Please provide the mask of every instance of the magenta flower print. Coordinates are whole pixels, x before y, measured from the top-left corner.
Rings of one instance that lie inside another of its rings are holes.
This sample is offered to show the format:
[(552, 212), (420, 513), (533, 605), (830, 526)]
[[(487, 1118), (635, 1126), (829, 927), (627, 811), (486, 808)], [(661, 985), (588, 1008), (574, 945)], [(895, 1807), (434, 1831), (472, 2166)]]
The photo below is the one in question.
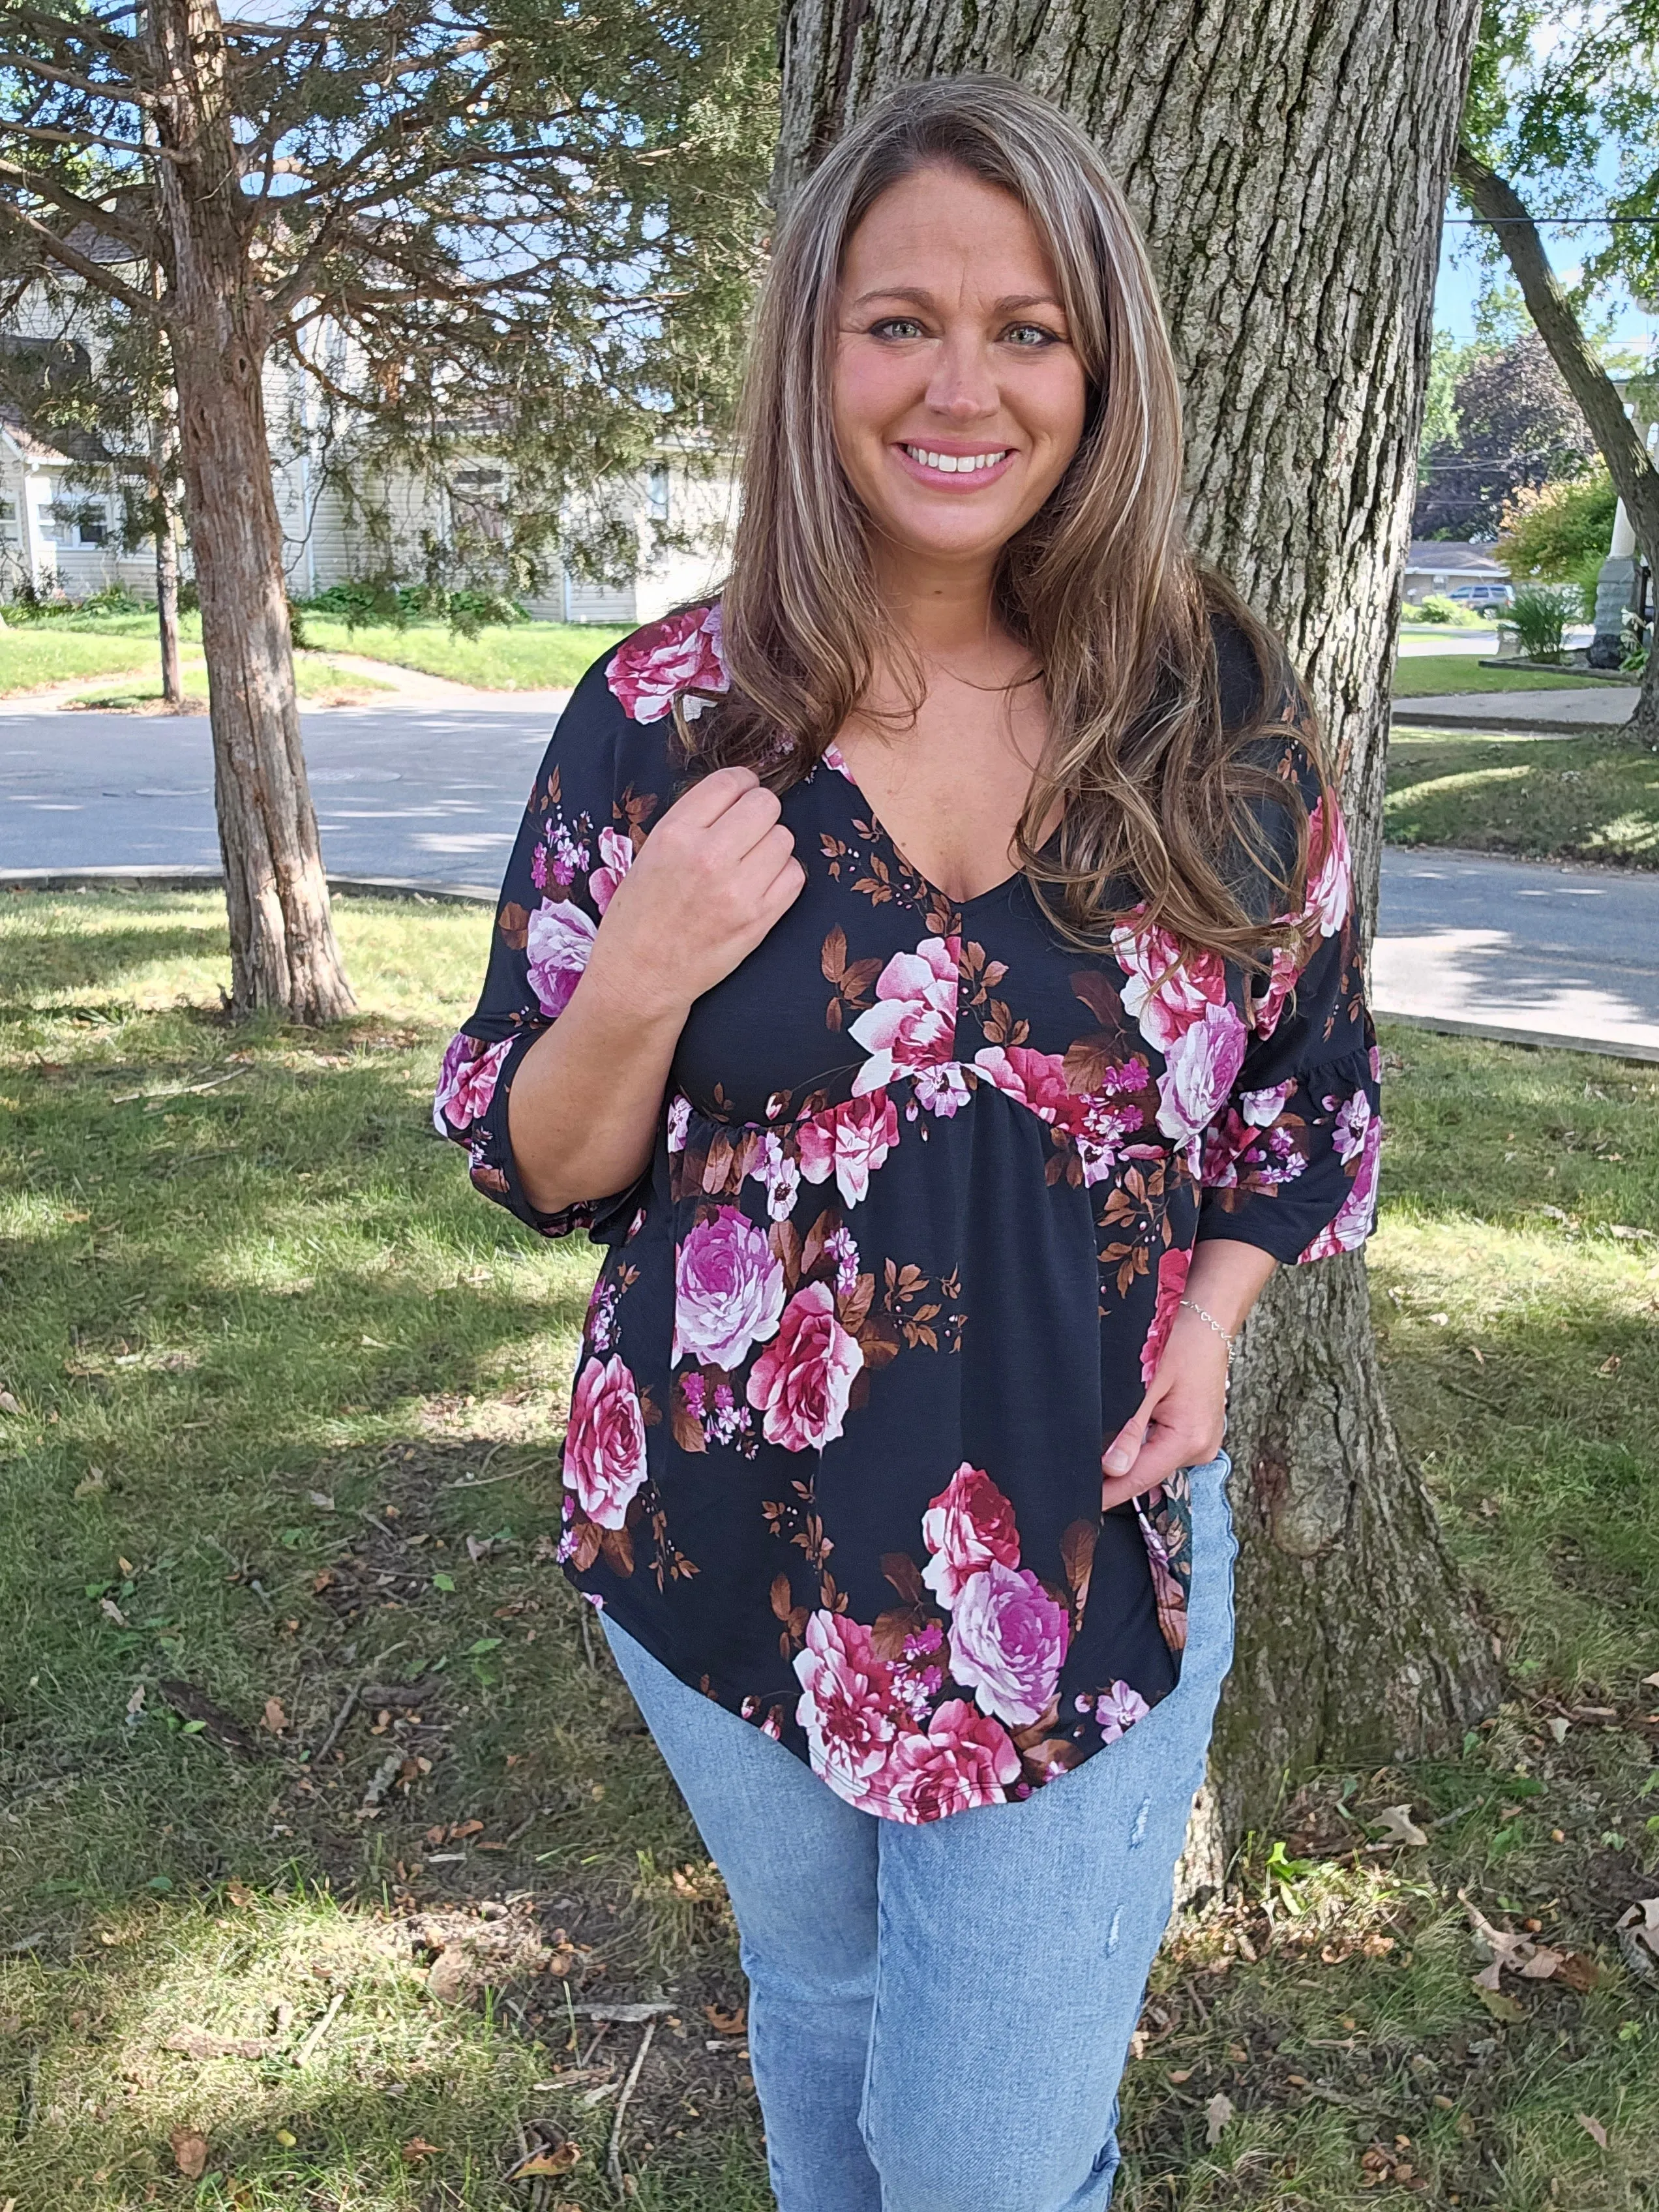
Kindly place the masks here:
[(849, 1033), (872, 1055), (860, 1070), (853, 1087), (859, 1095), (877, 1091), (896, 1079), (943, 1066), (953, 1059), (960, 940), (934, 937), (923, 939), (914, 952), (896, 953), (882, 969), (875, 986), (877, 1003), (852, 1023)]
[(1126, 922), (1113, 931), (1112, 947), (1128, 979), (1122, 995), (1124, 1006), (1136, 1019), (1143, 1036), (1165, 1055), (1166, 1069), (1159, 1079), (1158, 1127), (1168, 1136), (1182, 1141), (1196, 1136), (1223, 1107), (1243, 1065), (1249, 1036), (1243, 1021), (1229, 998), (1225, 964), (1212, 952), (1183, 952), (1176, 939), (1160, 928), (1135, 928)]
[(583, 908), (570, 901), (546, 902), (528, 918), (526, 949), (529, 981), (536, 994), (542, 1013), (551, 1018), (563, 1012), (586, 966), (597, 934), (597, 925)]
[(1243, 1061), (1249, 1036), (1242, 1019), (1231, 1005), (1206, 1005), (1201, 1018), (1190, 1024), (1166, 1049), (1166, 1070), (1159, 1079), (1158, 1127), (1168, 1135), (1182, 1140), (1201, 1131), (1225, 1103)]
[(617, 1529), (623, 1527), (629, 1505), (647, 1477), (646, 1424), (634, 1376), (618, 1355), (606, 1358), (591, 1358), (577, 1377), (564, 1452), (564, 1480), (589, 1519), (603, 1528)]
[(899, 1137), (897, 1114), (884, 1090), (854, 1097), (801, 1122), (798, 1133), (800, 1175), (811, 1184), (822, 1184), (833, 1172), (841, 1197), (848, 1206), (866, 1198), (871, 1175), (881, 1167)]
[(676, 1266), (673, 1358), (690, 1358), (728, 1370), (736, 1368), (756, 1344), (775, 1335), (784, 1307), (786, 1289), (783, 1268), (759, 1229), (737, 1208), (721, 1206), (711, 1218), (696, 1221), (679, 1249)]
[(1308, 880), (1305, 914), (1310, 922), (1316, 921), (1322, 936), (1336, 933), (1349, 915), (1352, 895), (1351, 851), (1346, 825), (1341, 814), (1322, 799), (1312, 810), (1309, 829)]
[(974, 1689), (980, 1709), (1017, 1728), (1037, 1723), (1053, 1702), (1070, 1635), (1066, 1610), (1045, 1591), (1035, 1574), (994, 1561), (966, 1579), (956, 1599), (951, 1632), (951, 1674), (962, 1686)]
[[(1364, 1152), (1370, 1127), (1371, 1111), (1367, 1094), (1362, 1090), (1353, 1093), (1338, 1109), (1332, 1139), (1339, 1158), (1346, 1166)], [(1328, 1109), (1336, 1102), (1328, 1099), (1325, 1103)]]
[(908, 1730), (894, 1737), (878, 1780), (892, 1815), (914, 1825), (933, 1820), (958, 1811), (1002, 1802), (1021, 1771), (1021, 1756), (1002, 1726), (964, 1700), (953, 1699), (942, 1704), (933, 1715), (927, 1732)]
[(1019, 1542), (1012, 1505), (986, 1473), (963, 1462), (944, 1491), (932, 1500), (921, 1522), (923, 1540), (932, 1555), (921, 1578), (947, 1607), (951, 1607), (969, 1577), (995, 1561), (1011, 1568), (1019, 1564)]
[(1354, 1178), (1347, 1195), (1333, 1221), (1314, 1238), (1298, 1256), (1304, 1261), (1332, 1256), (1342, 1251), (1356, 1249), (1365, 1242), (1374, 1227), (1382, 1124), (1374, 1111), (1367, 1118), (1358, 1157), (1350, 1170)]
[(1151, 1709), (1146, 1700), (1127, 1683), (1121, 1680), (1115, 1680), (1095, 1699), (1094, 1711), (1104, 1741), (1109, 1743), (1118, 1740), (1133, 1723), (1146, 1716)]
[(433, 1117), (434, 1128), (441, 1136), (464, 1130), (485, 1114), (493, 1097), (501, 1068), (511, 1048), (511, 1039), (489, 1046), (462, 1031), (453, 1039), (445, 1054), (434, 1097)]
[(795, 1716), (806, 1735), (812, 1767), (842, 1797), (855, 1804), (870, 1794), (899, 1725), (892, 1707), (891, 1669), (874, 1651), (869, 1628), (849, 1617), (820, 1610), (812, 1614), (805, 1629), (805, 1647), (793, 1662), (802, 1689)]
[(605, 915), (614, 891), (632, 865), (635, 849), (629, 838), (609, 826), (599, 832), (598, 840), (601, 865), (589, 877), (589, 891), (601, 917)]
[[(675, 696), (691, 689), (724, 692), (730, 684), (721, 648), (720, 615), (717, 606), (700, 607), (671, 616), (638, 632), (617, 650), (605, 669), (608, 686), (632, 720), (640, 723), (651, 723), (667, 716)], [(703, 702), (689, 697), (683, 709), (693, 720)]]
[(865, 1363), (860, 1346), (836, 1317), (834, 1296), (827, 1285), (813, 1281), (799, 1291), (784, 1310), (775, 1339), (755, 1362), (747, 1382), (747, 1402), (762, 1413), (764, 1439), (793, 1450), (817, 1451), (841, 1436), (854, 1382)]
[(1184, 1291), (1191, 1262), (1191, 1252), (1182, 1248), (1173, 1248), (1164, 1252), (1159, 1263), (1155, 1312), (1141, 1351), (1140, 1370), (1143, 1384), (1149, 1385), (1154, 1378)]
[(994, 1046), (983, 1048), (975, 1055), (974, 1065), (996, 1088), (1028, 1107), (1049, 1124), (1075, 1132), (1082, 1127), (1087, 1102), (1067, 1088), (1063, 1055), (1044, 1054), (1026, 1048)]

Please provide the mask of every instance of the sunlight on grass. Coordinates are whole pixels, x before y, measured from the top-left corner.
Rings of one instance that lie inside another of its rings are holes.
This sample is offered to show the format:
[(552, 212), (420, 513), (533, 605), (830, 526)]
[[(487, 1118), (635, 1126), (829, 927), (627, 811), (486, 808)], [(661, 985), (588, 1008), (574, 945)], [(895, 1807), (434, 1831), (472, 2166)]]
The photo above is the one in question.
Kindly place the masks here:
[[(761, 2212), (769, 2203), (742, 2038), (707, 2031), (744, 1998), (725, 1896), (619, 1679), (555, 1567), (565, 1393), (594, 1257), (585, 1245), (542, 1245), (469, 1192), (459, 1155), (429, 1133), (429, 1086), (443, 1039), (471, 1004), (489, 936), (488, 909), (342, 898), (335, 908), (360, 1012), (327, 1033), (225, 1023), (223, 912), (212, 896), (104, 894), (0, 902), (0, 2205), (276, 2212), (505, 2212), (533, 2201), (506, 2176), (530, 2143), (579, 2143), (548, 2204), (621, 2212), (603, 2169), (612, 2113), (641, 2034), (573, 2008), (661, 2000), (665, 2013), (629, 2112), (623, 2161), (642, 2212)], [(1123, 2212), (1332, 2212), (1426, 2202), (1519, 2212), (1638, 2212), (1659, 2163), (1653, 1996), (1622, 1966), (1612, 1926), (1628, 1899), (1659, 1889), (1659, 1808), (1643, 1675), (1659, 1668), (1659, 1069), (1385, 1031), (1389, 1142), (1372, 1276), (1390, 1401), (1505, 1653), (1507, 1702), (1439, 1762), (1310, 1778), (1239, 1856), (1231, 1888), (1164, 1954), (1125, 2088)], [(1471, 1984), (1480, 1962), (1459, 1894), (1595, 1961), (1594, 1987), (1505, 1979), (1522, 2017), (1494, 2020)], [(1405, 1804), (1430, 1842), (1388, 1844), (1384, 1808)], [(1219, 2095), (1234, 2111), (1213, 2143), (1206, 2116)]]
[(412, 622), (402, 629), (389, 625), (349, 629), (344, 623), (309, 613), (305, 617), (306, 637), (311, 647), (337, 652), (349, 652), (486, 689), (514, 690), (572, 687), (597, 657), (612, 648), (628, 632), (603, 626), (537, 622), (483, 628), (472, 638), (455, 634), (445, 624)]
[(1385, 824), (1389, 839), (1405, 844), (1452, 846), (1538, 858), (1589, 858), (1645, 866), (1659, 863), (1659, 758), (1613, 736), (1573, 738), (1434, 732), (1396, 727), (1390, 740)]
[[(1482, 666), (1479, 654), (1470, 653), (1438, 655), (1406, 655), (1396, 660), (1393, 690), (1395, 697), (1405, 698), (1443, 695), (1550, 690), (1594, 686), (1595, 679), (1571, 671), (1559, 674), (1546, 671), (1512, 667), (1501, 669)], [(1605, 686), (1612, 698), (1620, 696), (1616, 687)]]

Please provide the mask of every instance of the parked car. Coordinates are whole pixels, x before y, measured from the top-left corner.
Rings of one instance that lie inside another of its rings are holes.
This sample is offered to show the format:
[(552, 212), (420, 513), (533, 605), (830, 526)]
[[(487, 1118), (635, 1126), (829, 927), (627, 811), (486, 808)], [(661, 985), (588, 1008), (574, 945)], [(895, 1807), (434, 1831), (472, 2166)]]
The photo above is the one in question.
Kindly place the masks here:
[(1514, 588), (1509, 582), (1489, 580), (1478, 580), (1446, 587), (1443, 594), (1458, 606), (1468, 608), (1482, 615), (1496, 615), (1507, 611), (1514, 604)]

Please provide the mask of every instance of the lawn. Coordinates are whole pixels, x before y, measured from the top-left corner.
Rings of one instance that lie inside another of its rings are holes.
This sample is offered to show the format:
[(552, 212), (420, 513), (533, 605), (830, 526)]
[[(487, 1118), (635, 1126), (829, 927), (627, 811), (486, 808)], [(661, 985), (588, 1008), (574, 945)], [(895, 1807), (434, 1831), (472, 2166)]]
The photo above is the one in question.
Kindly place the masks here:
[(402, 629), (392, 625), (351, 629), (341, 621), (307, 613), (304, 631), (309, 645), (328, 651), (353, 653), (483, 688), (508, 690), (571, 688), (599, 654), (611, 649), (627, 632), (620, 629), (539, 622), (483, 628), (474, 638), (455, 634), (444, 623), (412, 622)]
[[(1559, 674), (1531, 668), (1482, 667), (1478, 656), (1469, 653), (1407, 656), (1396, 659), (1393, 690), (1395, 699), (1466, 693), (1491, 693), (1591, 688), (1596, 684), (1595, 677), (1571, 672)], [(1622, 696), (1619, 687), (1605, 684), (1611, 698)]]
[[(35, 623), (14, 623), (0, 634), (0, 697), (45, 688), (77, 677), (95, 677), (160, 665), (155, 614), (144, 611), (124, 615), (62, 616)], [(199, 616), (181, 618), (181, 637), (199, 642)]]
[(1659, 756), (1613, 738), (1533, 738), (1419, 730), (1396, 726), (1390, 737), (1384, 823), (1389, 841), (1407, 845), (1444, 845), (1542, 859), (1587, 860), (1644, 868), (1659, 867)]
[[(475, 1197), (425, 1116), (438, 1046), (471, 999), (488, 934), (483, 909), (342, 899), (336, 908), (362, 1011), (326, 1036), (222, 1022), (223, 924), (211, 896), (96, 894), (0, 903), (0, 2200), (23, 2212), (191, 2205), (259, 2212), (760, 2211), (768, 2203), (738, 2013), (743, 1992), (720, 1891), (618, 1680), (554, 1567), (562, 1403), (593, 1261), (582, 1247), (541, 1247)], [(1387, 1038), (1393, 1116), (1376, 1305), (1395, 1408), (1504, 1643), (1509, 1698), (1455, 1757), (1416, 1769), (1304, 1778), (1278, 1830), (1252, 1844), (1232, 1897), (1164, 1954), (1126, 2090), (1121, 2212), (1454, 2204), (1509, 2212), (1635, 2212), (1659, 2168), (1659, 1991), (1622, 1963), (1613, 1925), (1629, 1900), (1659, 1891), (1654, 1671), (1659, 1670), (1659, 1070), (1400, 1032)], [(1510, 1977), (1489, 2010), (1459, 1889), (1485, 1914), (1594, 1960), (1594, 1987)], [(605, 2177), (611, 2129), (645, 2027), (605, 2014), (628, 2002), (664, 2005), (623, 2123), (620, 2193)], [(1357, 1850), (1338, 1804), (1380, 1842), (1383, 1807), (1410, 1803), (1429, 1843)], [(538, 2148), (559, 2173), (544, 2186), (506, 2177)]]
[[(295, 690), (301, 702), (311, 707), (362, 703), (393, 692), (395, 686), (356, 669), (345, 670), (321, 653), (301, 653), (294, 657)], [(72, 705), (124, 711), (155, 711), (163, 696), (158, 654), (152, 654), (149, 665), (125, 681), (88, 685), (84, 691), (72, 695)], [(181, 653), (181, 673), (186, 711), (206, 713), (209, 704), (206, 664), (199, 651)]]

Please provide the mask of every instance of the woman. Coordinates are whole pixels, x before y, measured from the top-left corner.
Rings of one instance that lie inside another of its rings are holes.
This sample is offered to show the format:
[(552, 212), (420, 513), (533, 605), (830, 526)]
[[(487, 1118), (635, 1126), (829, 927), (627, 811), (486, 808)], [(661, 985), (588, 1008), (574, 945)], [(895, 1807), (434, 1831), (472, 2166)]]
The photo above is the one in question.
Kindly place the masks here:
[(1273, 1267), (1356, 1246), (1370, 1227), (1379, 1124), (1343, 833), (1294, 680), (1268, 638), (1182, 544), (1177, 386), (1143, 246), (1098, 155), (1062, 116), (1008, 82), (976, 77), (901, 92), (828, 153), (777, 240), (745, 401), (744, 508), (724, 595), (642, 630), (585, 678), (558, 727), (509, 868), (483, 1001), (444, 1062), (437, 1125), (470, 1149), (473, 1181), (547, 1236), (582, 1225), (610, 1249), (588, 1311), (564, 1456), (567, 1572), (589, 1600), (731, 1891), (751, 1986), (750, 2047), (782, 2212), (1050, 2212), (1107, 2203), (1116, 2163), (1116, 2093), (1231, 1647), (1231, 1534), (1220, 1452), (1230, 1346)]

